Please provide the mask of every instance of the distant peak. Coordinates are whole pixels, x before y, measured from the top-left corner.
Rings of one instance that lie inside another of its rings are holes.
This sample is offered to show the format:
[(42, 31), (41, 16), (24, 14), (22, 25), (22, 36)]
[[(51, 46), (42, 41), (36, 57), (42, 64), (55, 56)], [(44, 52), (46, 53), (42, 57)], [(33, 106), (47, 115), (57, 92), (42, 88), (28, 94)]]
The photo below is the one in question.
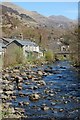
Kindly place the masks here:
[(52, 19), (63, 20), (67, 21), (71, 21), (73, 20), (65, 16), (61, 15), (52, 15), (48, 17)]

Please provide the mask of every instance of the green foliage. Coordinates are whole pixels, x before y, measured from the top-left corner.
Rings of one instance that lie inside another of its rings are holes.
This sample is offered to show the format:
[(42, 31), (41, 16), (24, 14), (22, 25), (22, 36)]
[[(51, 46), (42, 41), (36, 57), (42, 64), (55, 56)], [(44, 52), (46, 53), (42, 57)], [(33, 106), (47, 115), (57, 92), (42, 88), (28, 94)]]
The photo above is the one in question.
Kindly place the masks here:
[(50, 62), (54, 61), (55, 60), (55, 56), (52, 50), (49, 50), (45, 52), (45, 59)]
[(17, 64), (22, 64), (24, 60), (23, 52), (21, 48), (15, 48), (13, 51), (13, 49), (9, 52), (10, 51), (6, 51), (6, 53), (4, 55), (3, 62), (4, 60), (3, 65), (4, 67), (11, 66), (13, 66)]

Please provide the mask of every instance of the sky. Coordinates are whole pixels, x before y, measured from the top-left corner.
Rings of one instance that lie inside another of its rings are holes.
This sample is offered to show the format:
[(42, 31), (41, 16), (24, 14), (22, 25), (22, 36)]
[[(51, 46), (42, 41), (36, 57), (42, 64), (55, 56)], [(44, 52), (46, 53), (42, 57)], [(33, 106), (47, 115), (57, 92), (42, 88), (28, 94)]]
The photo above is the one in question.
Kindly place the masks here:
[(58, 15), (62, 15), (67, 17), (71, 19), (77, 19), (78, 17), (78, 3), (76, 2), (15, 2), (16, 5), (21, 6), (21, 7), (31, 11), (36, 11), (41, 14), (45, 16)]
[(74, 20), (78, 19), (78, 2), (13, 2), (15, 0), (9, 0), (10, 2), (13, 1), (12, 2), (21, 7), (27, 10), (34, 11), (36, 11), (41, 14), (45, 16), (58, 15), (62, 15), (66, 17)]

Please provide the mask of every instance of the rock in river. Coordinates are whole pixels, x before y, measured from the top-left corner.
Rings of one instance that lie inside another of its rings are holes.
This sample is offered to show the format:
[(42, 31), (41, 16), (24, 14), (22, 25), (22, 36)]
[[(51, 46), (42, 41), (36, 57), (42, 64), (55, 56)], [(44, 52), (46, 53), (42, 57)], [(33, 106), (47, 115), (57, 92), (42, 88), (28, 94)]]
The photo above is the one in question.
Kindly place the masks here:
[(39, 70), (37, 73), (38, 73), (38, 76), (42, 76), (43, 74), (43, 72)]
[(28, 102), (24, 102), (23, 104), (27, 106), (31, 103)]
[(41, 80), (36, 82), (38, 86), (45, 86), (46, 84), (44, 80)]
[(45, 111), (49, 110), (49, 107), (47, 106), (42, 106), (41, 109)]
[(36, 93), (32, 94), (29, 96), (29, 98), (31, 101), (35, 101), (40, 99), (40, 95)]

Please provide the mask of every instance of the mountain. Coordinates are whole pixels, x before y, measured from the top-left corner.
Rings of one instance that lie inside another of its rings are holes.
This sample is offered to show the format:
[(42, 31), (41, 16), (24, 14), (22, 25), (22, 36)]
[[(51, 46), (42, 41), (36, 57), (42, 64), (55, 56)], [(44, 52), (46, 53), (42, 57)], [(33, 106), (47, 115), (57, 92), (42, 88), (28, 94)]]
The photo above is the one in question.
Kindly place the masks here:
[(52, 15), (53, 16), (49, 16), (50, 19), (55, 20), (58, 22), (72, 22), (72, 20), (64, 16), (60, 15), (56, 16)]
[(12, 3), (8, 2), (2, 2), (4, 3), (0, 3), (0, 8), (2, 9), (2, 13), (0, 19), (0, 28), (2, 28), (2, 33), (3, 37), (12, 37), (17, 36), (17, 37), (22, 33), (25, 39), (28, 38), (32, 39), (33, 40), (44, 47), (52, 48), (51, 47), (52, 45), (50, 44), (53, 44), (56, 39), (59, 39), (67, 34), (72, 32), (75, 27), (77, 23), (77, 22), (72, 21), (74, 20), (69, 19), (64, 16), (54, 16), (54, 15), (47, 17), (40, 14), (35, 11), (32, 11), (26, 10)]
[(32, 21), (33, 21), (33, 24), (35, 24), (35, 23), (41, 26), (53, 27), (57, 28), (56, 27), (60, 28), (59, 27), (65, 28), (69, 28), (73, 26), (73, 21), (65, 17), (60, 15), (61, 16), (52, 16), (54, 15), (47, 17), (46, 17), (40, 14), (35, 11), (32, 11), (26, 10), (16, 5), (9, 2), (6, 2), (2, 3), (2, 10), (3, 14), (6, 12), (14, 13), (14, 14), (19, 16), (19, 17), (24, 19), (26, 23), (26, 20), (30, 20), (27, 22)]
[(56, 25), (57, 23), (59, 27), (68, 28), (70, 28), (74, 23), (74, 21), (66, 17), (61, 15), (57, 16), (51, 15), (53, 16), (49, 16), (49, 18), (55, 22), (56, 22)]

